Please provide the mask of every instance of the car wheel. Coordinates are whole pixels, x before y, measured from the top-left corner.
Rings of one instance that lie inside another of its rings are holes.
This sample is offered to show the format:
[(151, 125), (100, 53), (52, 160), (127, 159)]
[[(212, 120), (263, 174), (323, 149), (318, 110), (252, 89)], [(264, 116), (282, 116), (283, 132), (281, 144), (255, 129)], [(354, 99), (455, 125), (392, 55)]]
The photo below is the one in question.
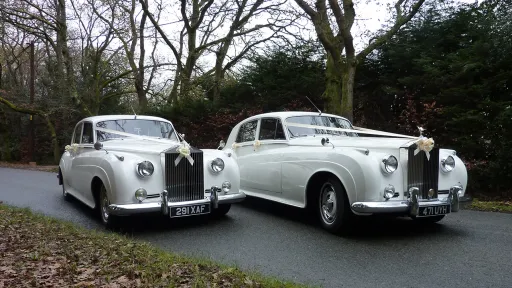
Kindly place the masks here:
[(229, 211), (231, 207), (231, 204), (219, 204), (217, 209), (213, 209), (211, 216), (212, 214), (212, 216), (218, 218), (216, 217), (221, 217), (227, 214)]
[(318, 196), (318, 211), (322, 227), (331, 233), (342, 234), (349, 232), (353, 221), (353, 214), (349, 206), (348, 198), (347, 198), (345, 190), (339, 180), (334, 177), (330, 177), (322, 183)]
[(442, 220), (445, 216), (446, 215), (439, 215), (439, 216), (421, 217), (413, 217), (413, 221), (414, 220), (419, 223), (424, 224), (433, 224), (438, 222)]
[(108, 207), (110, 204), (105, 186), (101, 184), (100, 192), (99, 205), (99, 212), (103, 223), (105, 227), (109, 228), (113, 228), (116, 226), (117, 222), (117, 217), (114, 217), (116, 216), (110, 214)]

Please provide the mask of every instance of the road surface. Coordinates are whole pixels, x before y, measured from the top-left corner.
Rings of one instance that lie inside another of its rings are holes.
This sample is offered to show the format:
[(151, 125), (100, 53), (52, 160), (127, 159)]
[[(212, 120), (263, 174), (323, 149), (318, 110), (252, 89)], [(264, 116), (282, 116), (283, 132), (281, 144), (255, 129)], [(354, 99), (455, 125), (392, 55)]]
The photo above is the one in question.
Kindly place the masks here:
[[(403, 219), (368, 220), (361, 223), (355, 235), (345, 238), (329, 234), (320, 228), (299, 209), (291, 208), (261, 200), (251, 199), (233, 206), (227, 217), (217, 220), (198, 218), (171, 220), (161, 217), (138, 217), (129, 219), (128, 234), (174, 252), (206, 258), (287, 280), (324, 287), (479, 287), (512, 287), (512, 214), (481, 212), (463, 210), (448, 216), (439, 224), (426, 228), (417, 228), (411, 220)], [(66, 202), (63, 198), (55, 174), (45, 172), (0, 168), (0, 200), (8, 204), (32, 209), (62, 219), (72, 221), (87, 228), (103, 230), (101, 223), (91, 210), (77, 201)]]

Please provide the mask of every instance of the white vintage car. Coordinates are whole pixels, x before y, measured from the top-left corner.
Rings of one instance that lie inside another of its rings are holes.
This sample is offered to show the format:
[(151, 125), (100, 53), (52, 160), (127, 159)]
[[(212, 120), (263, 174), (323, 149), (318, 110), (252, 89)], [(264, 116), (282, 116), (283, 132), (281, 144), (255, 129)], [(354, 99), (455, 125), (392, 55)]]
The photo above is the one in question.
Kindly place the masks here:
[(119, 216), (150, 212), (162, 213), (168, 217), (178, 217), (211, 213), (217, 216), (226, 214), (229, 210), (231, 203), (242, 201), (246, 196), (239, 190), (239, 169), (230, 152), (213, 149), (197, 149), (188, 144), (168, 120), (156, 117), (135, 115), (111, 115), (90, 117), (81, 120), (75, 127), (71, 142), (61, 157), (58, 176), (64, 197), (73, 196), (86, 205), (99, 211), (103, 222), (107, 227), (115, 223)]
[(391, 214), (399, 216), (410, 216), (419, 222), (437, 222), (447, 214), (459, 211), (459, 197), (464, 196), (467, 183), (467, 172), (464, 164), (454, 150), (436, 148), (431, 138), (420, 137), (397, 134), (355, 127), (345, 118), (330, 114), (311, 112), (276, 112), (253, 116), (242, 121), (233, 128), (223, 148), (227, 153), (232, 153), (240, 168), (240, 189), (244, 194), (303, 208), (313, 208), (318, 215), (324, 228), (332, 232), (342, 232), (351, 226), (354, 215)]

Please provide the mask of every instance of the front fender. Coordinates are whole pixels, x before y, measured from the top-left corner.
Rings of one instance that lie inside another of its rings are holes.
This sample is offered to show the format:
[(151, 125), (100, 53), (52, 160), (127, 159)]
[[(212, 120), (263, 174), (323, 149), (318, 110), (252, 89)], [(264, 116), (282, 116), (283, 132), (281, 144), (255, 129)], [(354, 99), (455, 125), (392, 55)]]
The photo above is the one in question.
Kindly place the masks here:
[[(164, 188), (164, 181), (165, 177), (163, 171), (160, 158), (160, 154), (152, 153), (143, 154), (139, 153), (119, 152), (109, 151), (102, 161), (97, 170), (97, 176), (103, 175), (104, 179), (108, 179), (108, 185), (107, 189), (110, 201), (114, 204), (124, 204), (137, 203), (135, 196), (135, 191), (139, 188), (144, 188), (148, 195), (155, 194), (160, 194)], [(137, 164), (143, 161), (151, 161), (154, 167), (154, 171), (152, 175), (148, 177), (142, 177), (137, 174), (136, 169)], [(117, 157), (124, 157), (123, 162)]]
[[(240, 173), (238, 164), (234, 156), (235, 154), (230, 151), (226, 151), (213, 149), (202, 149), (204, 156), (204, 167), (205, 185), (205, 189), (208, 189), (212, 186), (216, 186), (220, 187), (224, 181), (229, 181), (231, 184), (231, 191), (226, 194), (238, 193), (240, 188)], [(217, 158), (221, 158), (224, 162), (225, 166), (224, 170), (218, 173), (213, 172), (211, 168), (211, 161)]]
[(444, 149), (440, 149), (439, 161), (449, 156), (453, 157), (455, 161), (455, 168), (450, 172), (444, 172), (441, 167), (441, 163), (438, 164), (440, 165), (439, 172), (439, 183), (438, 190), (449, 190), (452, 186), (456, 185), (460, 185), (463, 189), (459, 196), (464, 196), (467, 189), (468, 176), (466, 167), (462, 160), (456, 155), (454, 150)]

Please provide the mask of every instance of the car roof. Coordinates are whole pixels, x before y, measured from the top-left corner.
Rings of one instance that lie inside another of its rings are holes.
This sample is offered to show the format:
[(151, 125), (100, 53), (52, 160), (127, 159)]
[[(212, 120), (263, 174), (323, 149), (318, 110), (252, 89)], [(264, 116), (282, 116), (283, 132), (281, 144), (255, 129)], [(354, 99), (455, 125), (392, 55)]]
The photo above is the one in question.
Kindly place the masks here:
[(298, 116), (320, 116), (336, 117), (341, 118), (345, 120), (350, 122), (349, 120), (344, 117), (337, 115), (322, 112), (321, 115), (320, 114), (319, 112), (299, 111), (284, 111), (280, 112), (272, 112), (260, 114), (255, 115), (247, 118), (242, 121), (243, 122), (249, 121), (253, 119), (256, 119), (264, 117), (272, 117), (284, 119), (289, 117)]
[(159, 117), (143, 115), (102, 115), (98, 116), (93, 116), (82, 119), (80, 122), (88, 121), (94, 123), (94, 124), (98, 122), (112, 120), (125, 120), (129, 119), (146, 120), (151, 120), (169, 122), (171, 122), (163, 118)]

